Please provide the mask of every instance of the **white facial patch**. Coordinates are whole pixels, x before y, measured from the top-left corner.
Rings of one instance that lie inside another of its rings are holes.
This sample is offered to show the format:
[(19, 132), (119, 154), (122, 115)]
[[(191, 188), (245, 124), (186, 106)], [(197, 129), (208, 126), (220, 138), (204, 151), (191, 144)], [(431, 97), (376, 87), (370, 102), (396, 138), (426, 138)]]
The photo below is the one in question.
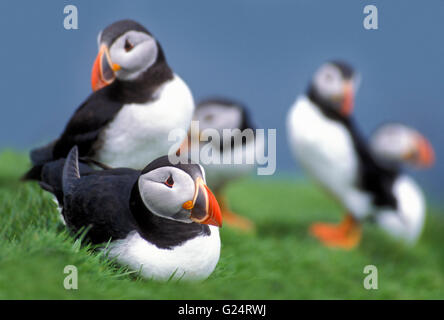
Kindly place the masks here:
[(132, 31), (128, 31), (117, 39), (114, 42), (110, 48), (110, 56), (112, 63), (117, 64), (122, 68), (116, 72), (117, 78), (125, 80), (132, 80), (136, 78), (154, 64), (157, 58), (158, 52), (157, 44), (154, 38), (144, 32)]
[(242, 122), (242, 117), (241, 110), (236, 107), (221, 106), (217, 104), (209, 104), (202, 107), (198, 108), (195, 114), (194, 119), (199, 122), (199, 126), (200, 130), (204, 130), (210, 128), (218, 130), (221, 134), (223, 129), (232, 129), (239, 128)]
[[(179, 212), (185, 210), (181, 207), (186, 201), (193, 200), (195, 189), (195, 184), (191, 176), (184, 171), (174, 167), (167, 166), (156, 169), (142, 175), (138, 181), (139, 191), (142, 199), (146, 207), (153, 213), (159, 216), (172, 219), (173, 216)], [(168, 186), (165, 183), (169, 178), (173, 180), (172, 187)]]
[(385, 159), (393, 161), (398, 161), (402, 160), (404, 156), (413, 150), (415, 150), (415, 138), (417, 135), (416, 131), (401, 124), (389, 124), (391, 125), (386, 125), (377, 130), (371, 138), (371, 148), (377, 155)]
[(340, 71), (337, 67), (331, 64), (324, 64), (315, 74), (313, 80), (314, 85), (321, 96), (326, 99), (333, 99), (337, 97), (342, 97), (343, 94), (344, 80)]

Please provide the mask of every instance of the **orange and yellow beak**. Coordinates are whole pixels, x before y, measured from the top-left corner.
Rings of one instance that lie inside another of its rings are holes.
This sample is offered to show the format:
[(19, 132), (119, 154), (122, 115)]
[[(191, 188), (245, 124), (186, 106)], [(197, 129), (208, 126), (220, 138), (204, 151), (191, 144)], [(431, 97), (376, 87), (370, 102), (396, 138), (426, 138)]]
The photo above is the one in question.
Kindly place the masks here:
[(221, 210), (217, 201), (211, 190), (207, 187), (202, 178), (198, 177), (195, 183), (195, 193), (193, 199), (185, 202), (182, 206), (185, 209), (191, 211), (190, 219), (197, 223), (204, 224), (213, 225), (218, 227), (222, 227), (222, 217)]
[(343, 102), (340, 110), (341, 114), (345, 116), (349, 116), (352, 113), (354, 105), (354, 91), (353, 82), (350, 80), (345, 83), (344, 87), (343, 98)]
[(414, 150), (405, 156), (405, 160), (409, 161), (418, 167), (422, 168), (426, 168), (430, 167), (434, 164), (435, 160), (435, 153), (433, 148), (430, 143), (426, 138), (419, 134), (415, 137)]
[(99, 52), (94, 62), (92, 70), (91, 81), (93, 91), (96, 91), (110, 84), (114, 81), (116, 77), (115, 72), (122, 68), (117, 64), (113, 64), (111, 60), (108, 47), (105, 45), (101, 45)]

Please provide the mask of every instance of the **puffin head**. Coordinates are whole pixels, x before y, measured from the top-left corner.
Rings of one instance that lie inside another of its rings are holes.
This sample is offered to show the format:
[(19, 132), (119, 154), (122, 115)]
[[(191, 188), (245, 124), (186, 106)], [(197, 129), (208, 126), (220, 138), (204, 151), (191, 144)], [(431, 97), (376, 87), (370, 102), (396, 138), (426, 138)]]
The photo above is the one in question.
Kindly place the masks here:
[(316, 71), (313, 78), (309, 89), (310, 93), (316, 97), (317, 102), (329, 107), (344, 117), (348, 116), (352, 113), (354, 105), (354, 96), (359, 84), (359, 76), (356, 76), (353, 68), (344, 62), (340, 61), (332, 61), (324, 64)]
[(193, 120), (198, 121), (200, 129), (212, 128), (218, 130), (221, 134), (223, 129), (238, 129), (243, 130), (250, 127), (248, 123), (248, 118), (246, 112), (246, 108), (241, 104), (233, 100), (218, 98), (202, 100), (197, 106), (194, 115)]
[[(242, 131), (248, 128), (252, 128), (247, 112), (246, 107), (236, 101), (224, 98), (212, 98), (201, 101), (197, 106), (192, 120), (199, 122), (199, 130), (202, 131), (206, 129), (213, 129), (217, 131), (222, 138), (223, 136), (223, 129), (238, 129)], [(231, 141), (223, 141), (229, 143)]]
[(206, 184), (204, 170), (199, 164), (180, 164), (172, 165), (168, 159), (168, 155), (157, 159), (150, 163), (141, 173), (136, 184), (136, 188), (142, 201), (144, 206), (153, 214), (160, 217), (185, 223), (189, 223), (196, 222), (202, 224), (214, 225), (220, 227), (222, 224), (222, 217), (220, 208), (215, 197)]
[(92, 87), (94, 92), (110, 84), (116, 79), (124, 81), (132, 81), (137, 79), (146, 71), (154, 66), (155, 64), (165, 60), (160, 44), (156, 40), (149, 31), (137, 22), (130, 20), (121, 20), (110, 25), (100, 32), (98, 36), (98, 42), (99, 52), (93, 64), (91, 79)]
[(389, 123), (381, 126), (374, 132), (370, 140), (370, 146), (373, 152), (379, 157), (386, 160), (397, 163), (407, 163), (420, 168), (429, 167), (433, 165), (434, 161), (434, 151), (431, 145), (426, 138), (414, 129), (402, 124), (396, 123)]

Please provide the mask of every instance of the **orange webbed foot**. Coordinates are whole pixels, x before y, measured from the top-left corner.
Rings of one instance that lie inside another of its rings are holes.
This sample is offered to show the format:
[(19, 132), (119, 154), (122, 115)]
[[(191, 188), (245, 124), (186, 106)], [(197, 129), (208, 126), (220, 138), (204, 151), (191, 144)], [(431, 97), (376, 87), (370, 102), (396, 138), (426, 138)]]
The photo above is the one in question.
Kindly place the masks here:
[(362, 234), (360, 223), (354, 218), (350, 215), (347, 215), (343, 221), (339, 224), (317, 223), (313, 224), (310, 228), (310, 233), (325, 245), (325, 246), (335, 248), (339, 248), (347, 250), (353, 249), (355, 247), (359, 244)]
[(254, 222), (231, 211), (228, 205), (226, 198), (219, 192), (216, 197), (220, 205), (224, 224), (230, 227), (235, 228), (244, 232), (255, 232), (255, 226)]
[(255, 229), (255, 225), (252, 221), (237, 214), (229, 210), (223, 210), (222, 213), (223, 218), (224, 222), (227, 225), (238, 229), (247, 232), (253, 232)]

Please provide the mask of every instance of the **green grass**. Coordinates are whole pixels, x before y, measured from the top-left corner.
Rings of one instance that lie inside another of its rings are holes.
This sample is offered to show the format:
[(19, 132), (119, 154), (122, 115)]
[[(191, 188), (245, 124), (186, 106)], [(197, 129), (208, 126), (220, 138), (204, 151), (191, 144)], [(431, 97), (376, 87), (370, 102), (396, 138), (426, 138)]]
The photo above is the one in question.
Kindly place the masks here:
[[(413, 248), (404, 247), (372, 226), (366, 226), (363, 241), (358, 248), (349, 252), (324, 248), (307, 234), (307, 227), (315, 220), (339, 221), (341, 212), (340, 208), (313, 185), (306, 182), (288, 179), (253, 179), (233, 184), (228, 190), (228, 197), (234, 210), (242, 213), (256, 222), (258, 228), (255, 234), (243, 234), (226, 227), (221, 230), (222, 248), (220, 261), (214, 273), (205, 281), (197, 283), (175, 282), (162, 283), (144, 280), (109, 262), (86, 246), (75, 241), (64, 229), (57, 217), (57, 211), (48, 194), (44, 192), (34, 183), (21, 183), (16, 180), (28, 167), (27, 155), (4, 151), (0, 156), (0, 299), (414, 299), (444, 299), (444, 217), (436, 210), (429, 211), (425, 230), (421, 241)], [(370, 264), (378, 266), (379, 289), (368, 291), (363, 288), (363, 267)], [(63, 286), (64, 275), (63, 270), (66, 265), (76, 265), (79, 273), (79, 290), (65, 290)]]

